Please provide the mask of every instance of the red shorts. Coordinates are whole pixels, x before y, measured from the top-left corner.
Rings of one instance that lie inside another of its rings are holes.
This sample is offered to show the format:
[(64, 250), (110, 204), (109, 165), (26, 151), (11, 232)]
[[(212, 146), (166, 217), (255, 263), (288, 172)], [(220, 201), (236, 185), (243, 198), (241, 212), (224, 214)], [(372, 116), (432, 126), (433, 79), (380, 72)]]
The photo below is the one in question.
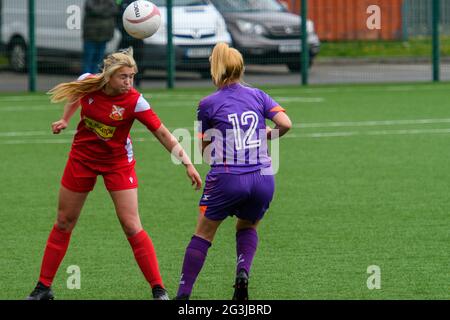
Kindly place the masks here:
[(62, 185), (71, 191), (83, 193), (92, 191), (95, 185), (96, 181), (98, 175), (103, 175), (104, 183), (108, 191), (117, 191), (138, 188), (138, 182), (134, 166), (134, 162), (129, 165), (123, 166), (101, 166), (85, 162), (69, 157), (64, 172), (61, 182)]

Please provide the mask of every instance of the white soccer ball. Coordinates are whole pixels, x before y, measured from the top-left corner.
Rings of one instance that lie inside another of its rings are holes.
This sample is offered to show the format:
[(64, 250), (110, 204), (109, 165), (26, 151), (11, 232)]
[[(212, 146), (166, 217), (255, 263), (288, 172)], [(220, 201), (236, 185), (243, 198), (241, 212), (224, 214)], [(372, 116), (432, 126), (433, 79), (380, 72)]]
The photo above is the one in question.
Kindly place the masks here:
[(124, 12), (122, 17), (123, 23), (124, 28), (130, 36), (139, 39), (144, 39), (150, 37), (157, 32), (160, 26), (161, 22), (161, 17), (160, 12), (157, 6), (149, 1), (139, 0), (133, 2), (128, 6)]

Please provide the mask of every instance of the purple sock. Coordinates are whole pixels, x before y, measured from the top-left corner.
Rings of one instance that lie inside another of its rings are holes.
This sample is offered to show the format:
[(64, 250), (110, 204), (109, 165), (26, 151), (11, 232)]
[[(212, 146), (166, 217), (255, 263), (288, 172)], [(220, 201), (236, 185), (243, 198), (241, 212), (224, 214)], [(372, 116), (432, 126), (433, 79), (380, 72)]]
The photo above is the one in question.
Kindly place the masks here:
[(236, 242), (237, 262), (236, 273), (243, 269), (249, 274), (252, 263), (258, 244), (258, 236), (256, 230), (252, 228), (248, 228), (250, 229), (245, 229), (241, 230), (236, 233)]
[(187, 248), (185, 253), (181, 277), (178, 291), (177, 296), (190, 295), (194, 284), (198, 275), (202, 268), (207, 255), (207, 252), (212, 243), (194, 235), (191, 240)]

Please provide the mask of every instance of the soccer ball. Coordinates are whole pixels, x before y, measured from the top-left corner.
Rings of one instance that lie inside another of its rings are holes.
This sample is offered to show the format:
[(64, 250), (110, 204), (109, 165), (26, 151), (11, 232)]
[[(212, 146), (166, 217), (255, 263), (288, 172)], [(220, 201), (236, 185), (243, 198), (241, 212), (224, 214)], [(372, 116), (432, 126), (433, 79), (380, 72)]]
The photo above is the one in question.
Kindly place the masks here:
[(131, 3), (125, 10), (122, 17), (123, 23), (124, 28), (129, 35), (135, 38), (140, 39), (144, 39), (149, 37), (156, 33), (160, 26), (161, 22), (161, 16), (158, 7), (149, 1), (139, 0)]

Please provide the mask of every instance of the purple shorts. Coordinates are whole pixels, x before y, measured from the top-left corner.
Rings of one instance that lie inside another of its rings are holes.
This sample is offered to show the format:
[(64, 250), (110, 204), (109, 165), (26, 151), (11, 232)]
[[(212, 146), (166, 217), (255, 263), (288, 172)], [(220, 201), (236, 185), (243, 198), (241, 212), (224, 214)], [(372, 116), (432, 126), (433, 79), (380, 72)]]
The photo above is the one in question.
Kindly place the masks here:
[(261, 175), (260, 170), (244, 174), (208, 173), (205, 184), (204, 190), (199, 204), (201, 213), (206, 217), (212, 220), (223, 220), (229, 216), (236, 215), (238, 218), (255, 222), (262, 219), (270, 204), (273, 197), (275, 184), (273, 175)]

